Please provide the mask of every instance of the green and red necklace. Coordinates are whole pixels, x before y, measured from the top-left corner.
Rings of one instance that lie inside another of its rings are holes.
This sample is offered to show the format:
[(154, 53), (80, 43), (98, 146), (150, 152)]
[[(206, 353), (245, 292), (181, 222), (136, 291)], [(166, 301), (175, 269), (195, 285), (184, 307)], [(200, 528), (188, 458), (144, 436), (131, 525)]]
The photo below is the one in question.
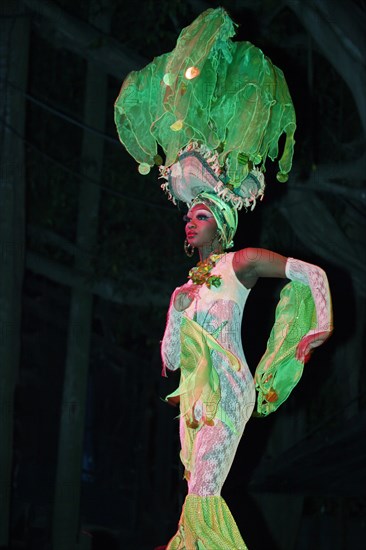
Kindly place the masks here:
[(201, 285), (205, 284), (210, 289), (212, 285), (217, 288), (221, 285), (221, 275), (212, 275), (210, 274), (212, 270), (215, 266), (217, 262), (224, 254), (212, 254), (203, 261), (199, 261), (196, 266), (189, 271), (188, 278), (192, 280), (193, 283), (197, 285)]

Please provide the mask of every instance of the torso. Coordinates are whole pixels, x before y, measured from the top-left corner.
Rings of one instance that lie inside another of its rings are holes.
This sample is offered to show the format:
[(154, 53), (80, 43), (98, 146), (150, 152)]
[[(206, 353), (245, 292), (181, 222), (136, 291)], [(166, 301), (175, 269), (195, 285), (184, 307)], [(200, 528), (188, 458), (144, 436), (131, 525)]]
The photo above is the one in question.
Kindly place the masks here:
[[(218, 495), (229, 470), (246, 423), (252, 412), (255, 401), (255, 385), (244, 355), (241, 338), (241, 328), (243, 312), (251, 288), (246, 288), (238, 278), (233, 267), (234, 253), (227, 253), (220, 258), (210, 273), (221, 277), (221, 286), (208, 288), (204, 285), (196, 285), (190, 280), (184, 287), (184, 292), (191, 287), (196, 287), (192, 301), (184, 311), (183, 315), (193, 320), (204, 329), (203, 335), (207, 332), (222, 346), (223, 350), (211, 349), (209, 353), (209, 362), (219, 381), (220, 395), (220, 419), (215, 416), (214, 425), (203, 424), (198, 431), (187, 427), (185, 417), (181, 416), (181, 439), (182, 445), (181, 458), (186, 469), (190, 471), (189, 492), (198, 495)], [(194, 417), (200, 423), (204, 408), (210, 406), (210, 401), (197, 400), (194, 406)], [(241, 364), (239, 370), (232, 368), (226, 351), (234, 354)], [(191, 349), (192, 343), (188, 339), (186, 353)], [(189, 376), (192, 371), (188, 369), (182, 376)]]
[[(195, 285), (189, 280), (187, 285), (193, 285), (196, 291), (197, 297), (196, 301), (206, 305), (221, 300), (232, 300), (238, 304), (242, 310), (251, 287), (244, 284), (241, 279), (244, 277), (239, 278), (236, 273), (234, 266), (235, 253), (224, 253), (211, 271), (210, 275), (221, 275), (221, 285), (217, 288), (212, 285), (210, 289), (205, 285)], [(243, 278), (249, 281), (249, 277)], [(192, 303), (190, 307), (192, 309)]]
[(234, 253), (225, 253), (218, 261), (209, 274), (221, 276), (221, 284), (218, 288), (213, 287), (209, 288), (205, 285), (196, 285), (191, 281), (175, 290), (179, 296), (180, 289), (185, 292), (192, 287), (192, 301), (183, 313), (188, 317), (194, 320), (211, 334), (215, 334), (216, 339), (234, 353), (245, 363), (241, 340), (241, 323), (245, 304), (251, 288), (246, 288), (238, 278), (233, 268), (233, 261)]

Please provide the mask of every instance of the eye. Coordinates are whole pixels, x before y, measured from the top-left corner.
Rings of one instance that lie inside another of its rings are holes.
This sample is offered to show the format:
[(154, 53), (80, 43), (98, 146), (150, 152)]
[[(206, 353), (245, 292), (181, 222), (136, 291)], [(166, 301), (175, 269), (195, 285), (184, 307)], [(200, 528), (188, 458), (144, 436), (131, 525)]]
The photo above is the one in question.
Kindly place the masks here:
[(183, 217), (183, 221), (186, 223), (188, 223), (191, 219), (189, 216), (185, 215)]
[(197, 217), (198, 219), (203, 220), (207, 220), (209, 219), (207, 215), (203, 214), (199, 214)]

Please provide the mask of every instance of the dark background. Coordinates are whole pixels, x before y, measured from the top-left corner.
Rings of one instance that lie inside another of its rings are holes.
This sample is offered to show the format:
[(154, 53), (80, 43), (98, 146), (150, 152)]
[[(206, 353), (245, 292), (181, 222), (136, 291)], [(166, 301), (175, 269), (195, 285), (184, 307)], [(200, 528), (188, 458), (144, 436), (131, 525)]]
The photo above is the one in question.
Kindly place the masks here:
[[(252, 41), (284, 71), (297, 113), (295, 163), (288, 184), (276, 182), (274, 167), (268, 164), (266, 196), (253, 212), (241, 213), (235, 247), (260, 246), (322, 266), (328, 274), (333, 298), (335, 333), (313, 357), (291, 397), (272, 417), (250, 420), (223, 493), (250, 550), (361, 549), (366, 535), (365, 412), (365, 178), (365, 51), (366, 9), (364, 0), (177, 1), (65, 0), (2, 1), (0, 12), (1, 165), (0, 178), (0, 491), (0, 548), (71, 550), (92, 548), (149, 550), (166, 543), (175, 531), (185, 493), (179, 454), (177, 411), (161, 401), (179, 382), (176, 374), (161, 379), (160, 345), (171, 290), (184, 282), (192, 262), (183, 255), (183, 211), (175, 208), (160, 190), (157, 171), (141, 177), (136, 164), (119, 144), (113, 121), (113, 105), (124, 77), (173, 47), (181, 29), (208, 7), (224, 6), (239, 25), (236, 39)], [(263, 353), (283, 281), (261, 279), (249, 296), (243, 323), (243, 345), (252, 373)]]

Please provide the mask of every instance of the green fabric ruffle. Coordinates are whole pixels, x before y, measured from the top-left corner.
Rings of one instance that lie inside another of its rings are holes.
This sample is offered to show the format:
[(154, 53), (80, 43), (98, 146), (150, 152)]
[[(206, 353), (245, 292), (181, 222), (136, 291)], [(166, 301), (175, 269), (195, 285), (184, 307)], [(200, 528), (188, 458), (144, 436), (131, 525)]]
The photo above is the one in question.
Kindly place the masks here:
[(316, 327), (317, 321), (315, 305), (310, 288), (302, 283), (293, 281), (287, 284), (282, 290), (275, 314), (275, 321), (267, 345), (266, 351), (258, 365), (255, 374), (256, 388), (258, 392), (257, 405), (257, 414), (265, 416), (277, 410), (280, 405), (286, 400), (302, 376), (304, 364), (296, 358), (297, 347), (303, 336)]
[[(225, 183), (237, 188), (255, 164), (264, 170), (267, 156), (274, 160), (278, 157), (278, 142), (282, 134), (286, 134), (284, 150), (278, 162), (279, 168), (278, 179), (285, 182), (291, 167), (295, 140), (294, 135), (296, 125), (294, 108), (283, 73), (259, 49), (249, 42), (234, 42), (230, 39), (235, 33), (234, 24), (223, 8), (206, 10), (189, 26), (181, 32), (174, 50), (156, 58), (143, 69), (129, 74), (125, 80), (115, 104), (115, 121), (120, 140), (137, 162), (144, 165), (143, 173), (147, 173), (153, 164), (162, 164), (157, 155), (157, 144), (161, 146), (166, 156), (164, 164), (169, 167), (176, 161), (179, 151), (191, 142), (196, 142), (206, 145), (211, 151), (219, 153), (219, 164), (226, 169)], [(186, 72), (192, 66), (198, 74), (195, 78), (186, 78)]]
[(168, 544), (165, 550), (191, 550), (195, 549), (200, 550), (249, 550), (242, 538), (235, 521), (224, 499), (220, 495), (202, 497), (194, 494), (190, 494), (186, 497), (179, 523), (178, 531)]
[[(180, 363), (181, 375), (180, 383), (177, 389), (166, 397), (166, 400), (179, 396), (181, 414), (185, 419), (188, 426), (197, 428), (204, 424), (211, 424), (215, 418), (223, 421), (234, 432), (234, 426), (226, 414), (222, 411), (220, 403), (221, 399), (220, 383), (218, 374), (212, 362), (211, 351), (215, 350), (225, 356), (233, 370), (240, 370), (241, 366), (240, 360), (231, 352), (223, 347), (216, 339), (217, 334), (211, 334), (193, 320), (183, 315), (181, 321), (180, 331), (181, 349), (181, 359)], [(204, 408), (202, 419), (198, 421), (194, 415), (194, 407), (199, 400)]]

